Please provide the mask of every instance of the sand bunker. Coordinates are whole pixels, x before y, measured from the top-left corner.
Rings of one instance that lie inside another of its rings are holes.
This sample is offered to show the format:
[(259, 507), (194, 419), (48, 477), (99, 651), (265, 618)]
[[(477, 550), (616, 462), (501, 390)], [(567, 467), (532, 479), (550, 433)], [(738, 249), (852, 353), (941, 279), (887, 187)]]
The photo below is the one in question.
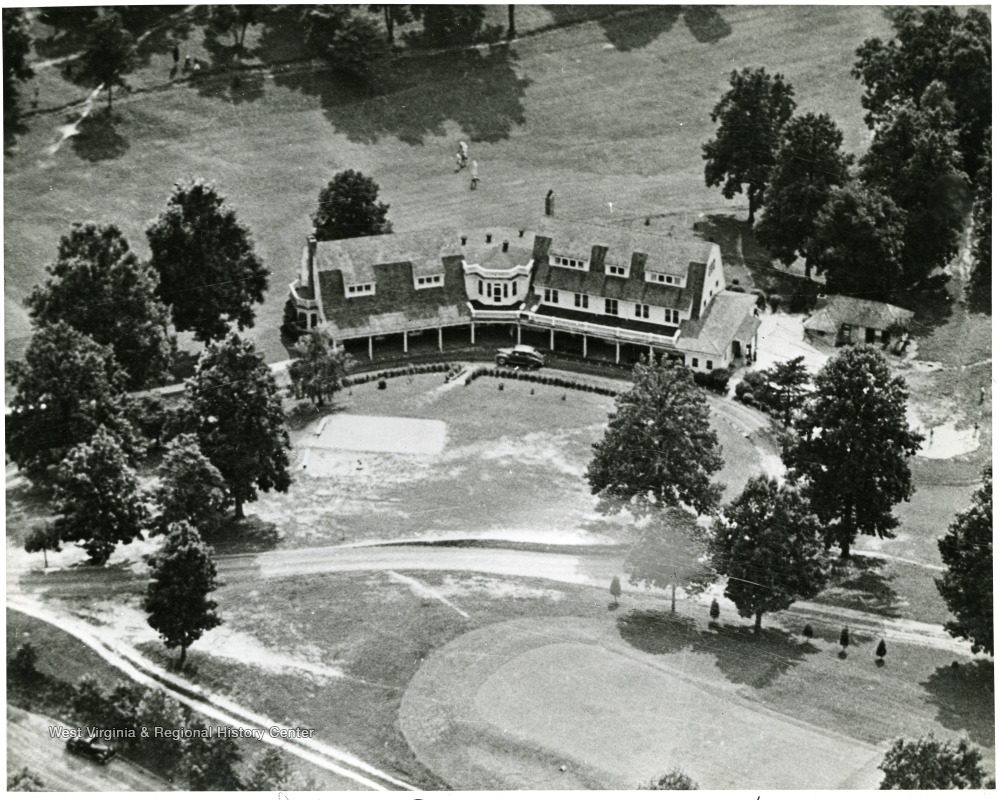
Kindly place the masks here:
[(435, 455), (443, 451), (446, 435), (446, 423), (440, 420), (388, 417), (375, 417), (340, 414), (327, 417), (322, 421), (313, 440), (308, 443), (308, 447), (344, 451), (428, 455)]

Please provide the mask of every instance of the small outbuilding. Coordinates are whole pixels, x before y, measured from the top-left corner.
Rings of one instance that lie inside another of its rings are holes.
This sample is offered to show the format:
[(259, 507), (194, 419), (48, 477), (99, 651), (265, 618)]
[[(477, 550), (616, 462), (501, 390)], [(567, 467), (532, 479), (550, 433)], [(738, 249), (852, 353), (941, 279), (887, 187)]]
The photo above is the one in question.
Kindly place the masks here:
[(894, 340), (906, 335), (913, 317), (913, 312), (891, 304), (839, 295), (833, 295), (825, 298), (821, 297), (813, 314), (805, 320), (804, 327), (807, 335), (840, 345), (844, 344), (877, 343), (888, 345)]

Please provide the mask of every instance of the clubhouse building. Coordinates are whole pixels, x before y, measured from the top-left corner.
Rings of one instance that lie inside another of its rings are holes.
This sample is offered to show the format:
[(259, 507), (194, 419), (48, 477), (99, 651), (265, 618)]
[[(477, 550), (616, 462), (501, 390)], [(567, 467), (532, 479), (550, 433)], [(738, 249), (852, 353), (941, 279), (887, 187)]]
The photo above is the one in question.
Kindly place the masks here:
[(459, 348), (474, 345), (532, 344), (544, 349), (629, 364), (642, 356), (678, 359), (694, 370), (704, 371), (749, 362), (756, 351), (758, 322), (755, 295), (727, 291), (719, 245), (695, 239), (650, 234), (596, 224), (582, 224), (547, 218), (541, 230), (488, 228), (460, 231), (422, 231), (321, 242), (310, 236), (302, 255), (299, 274), (289, 289), (303, 331), (323, 324), (357, 357)]

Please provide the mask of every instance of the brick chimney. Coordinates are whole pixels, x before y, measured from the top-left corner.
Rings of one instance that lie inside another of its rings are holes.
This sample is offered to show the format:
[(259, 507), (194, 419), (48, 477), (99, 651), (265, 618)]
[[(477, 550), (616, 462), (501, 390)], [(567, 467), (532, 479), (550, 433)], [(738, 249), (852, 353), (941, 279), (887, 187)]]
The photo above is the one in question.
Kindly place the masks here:
[(507, 253), (509, 249), (509, 242), (505, 239), (502, 244), (502, 252)]
[(486, 237), (486, 243), (489, 244), (492, 242), (492, 234), (487, 232)]

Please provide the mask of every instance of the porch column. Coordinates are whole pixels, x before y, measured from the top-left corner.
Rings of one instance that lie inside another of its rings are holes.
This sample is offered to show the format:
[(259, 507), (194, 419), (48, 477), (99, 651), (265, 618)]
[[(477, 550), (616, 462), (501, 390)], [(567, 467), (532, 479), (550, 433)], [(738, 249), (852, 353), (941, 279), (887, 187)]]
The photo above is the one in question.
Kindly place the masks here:
[(475, 331), (474, 322), (471, 322), (470, 325), (471, 344), (475, 344)]
[(519, 321), (516, 325), (517, 339), (517, 344), (521, 345), (521, 326)]
[(443, 327), (439, 327), (438, 332), (438, 340), (439, 352), (443, 352)]
[(408, 353), (408, 334), (405, 330), (403, 333), (403, 350), (404, 354)]
[(583, 334), (583, 357), (586, 358), (587, 356), (587, 338), (586, 334)]
[(654, 346), (650, 345), (649, 350), (649, 361), (650, 365), (653, 365), (654, 361), (654, 352), (653, 347)]
[(615, 345), (616, 359), (615, 363), (618, 364), (620, 363), (620, 342), (616, 340)]
[(373, 337), (369, 335), (368, 340), (368, 356), (370, 361), (374, 360), (373, 359)]
[(554, 328), (550, 328), (550, 347), (549, 349), (554, 351)]

